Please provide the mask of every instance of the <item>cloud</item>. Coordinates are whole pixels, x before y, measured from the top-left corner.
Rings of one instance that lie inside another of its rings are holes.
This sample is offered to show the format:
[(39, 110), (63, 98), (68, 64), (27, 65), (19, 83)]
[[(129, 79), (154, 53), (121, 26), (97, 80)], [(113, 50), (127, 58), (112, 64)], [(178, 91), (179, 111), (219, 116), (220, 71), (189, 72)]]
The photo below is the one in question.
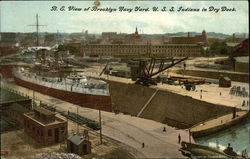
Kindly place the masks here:
[[(190, 23), (187, 22), (191, 20), (185, 18), (187, 17), (180, 16), (176, 14), (172, 14), (168, 12), (161, 12), (157, 13), (153, 12), (141, 13), (126, 13), (116, 12), (111, 14), (111, 13), (104, 12), (106, 13), (96, 12), (94, 13), (86, 13), (79, 15), (72, 15), (70, 19), (71, 19), (73, 24), (87, 27), (88, 28), (94, 32), (110, 31), (125, 32), (123, 31), (133, 32), (136, 26), (137, 26), (144, 30), (144, 32), (151, 33), (155, 33), (176, 32), (175, 27), (181, 28), (185, 30), (185, 29), (189, 28)], [(192, 18), (194, 16), (189, 16), (189, 18)], [(95, 26), (93, 27), (90, 26)]]

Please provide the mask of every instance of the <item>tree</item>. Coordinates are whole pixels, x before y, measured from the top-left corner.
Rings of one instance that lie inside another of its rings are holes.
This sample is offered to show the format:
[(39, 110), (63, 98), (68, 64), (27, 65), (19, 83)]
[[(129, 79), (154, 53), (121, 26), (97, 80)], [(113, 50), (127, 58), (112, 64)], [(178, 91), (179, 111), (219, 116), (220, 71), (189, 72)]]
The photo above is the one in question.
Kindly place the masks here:
[(229, 46), (228, 48), (227, 44), (223, 41), (224, 42), (216, 41), (210, 46), (210, 53), (215, 54), (228, 55), (229, 51)]
[(59, 45), (58, 47), (58, 51), (69, 51), (69, 53), (74, 54), (79, 52), (79, 49), (75, 47), (68, 45)]
[(44, 41), (46, 42), (50, 42), (55, 40), (55, 35), (53, 34), (47, 34), (46, 36), (45, 34)]

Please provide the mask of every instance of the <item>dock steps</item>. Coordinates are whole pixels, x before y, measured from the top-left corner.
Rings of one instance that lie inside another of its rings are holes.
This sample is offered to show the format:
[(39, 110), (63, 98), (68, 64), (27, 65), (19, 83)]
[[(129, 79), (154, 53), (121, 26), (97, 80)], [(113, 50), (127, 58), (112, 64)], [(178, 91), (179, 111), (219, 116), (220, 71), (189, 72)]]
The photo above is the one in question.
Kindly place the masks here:
[(156, 89), (156, 90), (150, 98), (145, 104), (137, 115), (137, 117), (141, 117), (140, 116), (146, 108), (148, 105), (152, 100), (159, 90), (160, 89)]

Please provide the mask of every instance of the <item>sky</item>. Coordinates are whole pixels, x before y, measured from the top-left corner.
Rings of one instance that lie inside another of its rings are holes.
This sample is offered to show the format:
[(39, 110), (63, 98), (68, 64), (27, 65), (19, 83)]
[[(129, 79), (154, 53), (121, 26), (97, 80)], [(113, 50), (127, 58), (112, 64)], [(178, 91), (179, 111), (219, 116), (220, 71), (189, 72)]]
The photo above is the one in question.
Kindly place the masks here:
[[(151, 34), (158, 34), (182, 32), (202, 32), (204, 29), (208, 32), (213, 32), (229, 34), (238, 33), (249, 33), (248, 1), (182, 1), (159, 1), (155, 0), (151, 1), (140, 1), (132, 0), (124, 1), (100, 0), (100, 6), (97, 8), (105, 8), (109, 7), (118, 9), (121, 5), (127, 8), (134, 8), (138, 6), (142, 8), (149, 8), (150, 12), (139, 12), (134, 11), (130, 12), (120, 11), (111, 12), (103, 11), (68, 11), (67, 9), (70, 5), (82, 9), (94, 6), (94, 0), (90, 0), (88, 1), (5, 1), (1, 1), (0, 4), (0, 31), (5, 32), (34, 32), (36, 28), (28, 25), (34, 25), (36, 22), (36, 13), (39, 13), (39, 25), (47, 25), (39, 28), (40, 32), (68, 32), (80, 32), (87, 29), (89, 33), (114, 32), (123, 33), (133, 33), (137, 26), (140, 33)], [(177, 11), (179, 7), (187, 8), (200, 9), (199, 12), (184, 11), (180, 12)], [(202, 12), (201, 9), (212, 7), (220, 9), (217, 13), (214, 11), (210, 11)], [(66, 11), (51, 11), (52, 6), (56, 6), (58, 10), (65, 5)], [(228, 8), (235, 9), (235, 11), (227, 12), (226, 11), (222, 12), (221, 9), (224, 5)], [(159, 11), (155, 12), (152, 11), (152, 7), (158, 7)], [(167, 10), (164, 12), (160, 10), (165, 6)], [(172, 12), (168, 10), (172, 7), (176, 10)]]

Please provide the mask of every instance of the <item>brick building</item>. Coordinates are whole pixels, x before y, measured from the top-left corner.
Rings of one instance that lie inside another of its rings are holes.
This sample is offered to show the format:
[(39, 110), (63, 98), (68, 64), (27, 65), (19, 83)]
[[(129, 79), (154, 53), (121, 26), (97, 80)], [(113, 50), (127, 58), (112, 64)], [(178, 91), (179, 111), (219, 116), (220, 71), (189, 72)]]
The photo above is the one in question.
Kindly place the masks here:
[(8, 41), (6, 42), (12, 41), (16, 41), (17, 34), (13, 32), (3, 32), (1, 33), (0, 34), (0, 41)]
[[(193, 57), (202, 56), (202, 48), (206, 43), (206, 33), (204, 30), (201, 35), (197, 35), (194, 37), (172, 37), (168, 38), (160, 37), (155, 38), (155, 37), (146, 38), (139, 35), (137, 27), (134, 33), (127, 35), (123, 38), (117, 39), (111, 43), (101, 44), (83, 44), (81, 48), (81, 52), (86, 56), (95, 57), (101, 56), (124, 57), (164, 57), (187, 57), (185, 56)], [(110, 35), (111, 33), (107, 34)]]
[(239, 72), (243, 72), (248, 73), (249, 71), (249, 49), (248, 51), (249, 43), (249, 39), (246, 39), (241, 42), (241, 43), (234, 47), (232, 52), (230, 56), (229, 57), (231, 63), (235, 71)]
[(242, 56), (238, 57), (235, 57), (233, 63), (234, 61), (234, 70), (237, 72), (249, 73), (249, 56)]
[[(31, 98), (30, 100), (27, 96), (18, 94), (18, 92), (11, 90), (10, 90), (3, 88), (0, 85), (0, 106), (1, 126), (1, 132), (15, 130), (18, 128), (22, 128), (24, 120), (24, 113), (31, 112)], [(1, 73), (0, 74), (0, 78), (2, 78)]]
[(62, 118), (56, 116), (55, 113), (41, 107), (35, 107), (33, 112), (24, 114), (24, 132), (35, 140), (39, 143), (43, 145), (49, 145), (58, 143), (64, 141), (67, 137), (67, 121)]
[(226, 65), (230, 65), (233, 69), (234, 71), (239, 72), (248, 73), (249, 71), (249, 53), (248, 49), (249, 45), (249, 39), (245, 39), (239, 43), (231, 42), (226, 44), (230, 47), (230, 52), (231, 52), (227, 59), (216, 62), (216, 63)]
[(246, 39), (234, 47), (233, 51), (232, 52), (231, 57), (247, 56), (249, 56), (248, 48), (249, 46), (249, 39)]
[(4, 42), (0, 41), (0, 56), (4, 56), (14, 54), (18, 52), (19, 50), (20, 52), (19, 43), (13, 42)]
[(198, 44), (203, 46), (207, 46), (208, 42), (207, 41), (207, 35), (205, 30), (204, 29), (201, 35), (199, 35), (191, 36), (189, 32), (187, 37), (171, 37), (169, 41), (169, 43), (174, 44)]
[(21, 127), (22, 126), (24, 125), (24, 113), (32, 112), (32, 110), (23, 105), (16, 103), (12, 103), (11, 105), (6, 108), (8, 109), (4, 109), (3, 114), (5, 116), (8, 118), (12, 119), (19, 123)]
[(102, 32), (102, 39), (107, 40), (109, 40), (117, 38), (118, 34), (117, 36), (117, 32)]
[(219, 81), (219, 87), (231, 87), (231, 79), (229, 77), (225, 77), (221, 75), (220, 74)]
[(123, 57), (134, 56), (134, 57), (152, 55), (158, 57), (187, 57), (185, 56), (194, 57), (201, 56), (202, 54), (202, 49), (200, 45), (196, 44), (172, 44), (154, 45), (150, 45), (144, 44), (146, 45), (126, 44), (86, 44), (82, 46), (82, 53), (83, 51), (86, 56), (94, 56), (92, 57), (99, 56), (104, 56)]

